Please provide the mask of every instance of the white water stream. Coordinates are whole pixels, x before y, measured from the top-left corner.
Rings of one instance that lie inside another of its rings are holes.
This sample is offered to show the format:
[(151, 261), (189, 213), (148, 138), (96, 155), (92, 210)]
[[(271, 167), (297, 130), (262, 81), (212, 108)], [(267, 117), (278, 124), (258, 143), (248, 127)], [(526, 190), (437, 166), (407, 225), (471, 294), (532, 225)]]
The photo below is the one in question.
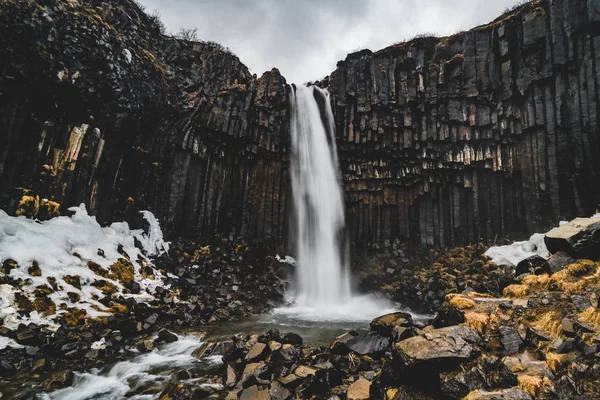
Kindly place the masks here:
[[(105, 400), (114, 400), (126, 398), (137, 400), (149, 400), (158, 398), (162, 388), (161, 383), (165, 383), (172, 379), (171, 374), (164, 371), (188, 370), (222, 362), (220, 357), (199, 360), (192, 356), (192, 352), (203, 344), (199, 338), (192, 336), (180, 336), (178, 341), (158, 348), (147, 354), (139, 355), (129, 360), (117, 363), (109, 369), (105, 371), (95, 369), (85, 373), (76, 373), (75, 381), (73, 386), (47, 394), (41, 395), (44, 400), (86, 400), (90, 399)], [(205, 384), (208, 388), (215, 385)]]

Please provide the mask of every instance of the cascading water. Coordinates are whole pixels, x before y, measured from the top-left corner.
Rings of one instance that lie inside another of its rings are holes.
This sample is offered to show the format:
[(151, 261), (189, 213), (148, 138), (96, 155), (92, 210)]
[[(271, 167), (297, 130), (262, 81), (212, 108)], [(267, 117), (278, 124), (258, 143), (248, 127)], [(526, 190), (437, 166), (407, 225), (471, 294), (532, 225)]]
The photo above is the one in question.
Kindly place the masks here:
[[(291, 171), (294, 206), (295, 243), (298, 266), (297, 277), (297, 304), (304, 307), (325, 306), (336, 306), (347, 304), (350, 298), (350, 285), (340, 246), (340, 237), (345, 226), (343, 193), (339, 183), (337, 155), (333, 125), (333, 116), (329, 99), (329, 93), (316, 87), (297, 86), (290, 97), (291, 109), (291, 129), (292, 151)], [(315, 96), (321, 96), (325, 104), (322, 114)]]

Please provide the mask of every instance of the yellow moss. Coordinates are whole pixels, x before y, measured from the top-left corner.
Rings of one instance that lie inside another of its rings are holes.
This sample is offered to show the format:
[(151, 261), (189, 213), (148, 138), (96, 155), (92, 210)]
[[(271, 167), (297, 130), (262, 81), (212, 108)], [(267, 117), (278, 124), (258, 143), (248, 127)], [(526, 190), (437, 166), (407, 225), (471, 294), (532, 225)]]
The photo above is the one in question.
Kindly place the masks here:
[(469, 294), (468, 292), (468, 297), (473, 299), (474, 298), (494, 298), (494, 296), (487, 294), (475, 292), (470, 292)]
[(81, 289), (80, 277), (76, 275), (77, 276), (72, 276), (68, 275), (64, 277), (64, 281), (70, 285), (78, 289)]
[(95, 273), (95, 274), (104, 278), (108, 278), (109, 276), (109, 272), (98, 264), (94, 262), (90, 261), (87, 263), (89, 269)]
[(46, 315), (51, 315), (55, 314), (56, 310), (56, 305), (51, 299), (47, 297), (37, 298), (32, 302), (32, 309)]
[(573, 354), (558, 354), (549, 352), (545, 354), (545, 358), (546, 358), (545, 362), (548, 368), (555, 374), (564, 364), (573, 360), (577, 356)]
[(465, 312), (464, 317), (466, 325), (472, 328), (480, 334), (483, 334), (485, 328), (488, 324), (490, 320), (490, 316), (488, 314), (475, 312)]
[(42, 199), (39, 208), (39, 212), (40, 216), (42, 216), (46, 219), (50, 219), (55, 217), (60, 216), (60, 204), (56, 202), (46, 199)]
[(114, 304), (110, 309), (110, 311), (114, 314), (120, 314), (127, 313), (128, 311), (128, 307), (122, 304)]
[(595, 330), (598, 331), (600, 330), (600, 310), (594, 307), (590, 307), (578, 314), (577, 319), (581, 322), (588, 324), (593, 325)]
[(447, 299), (451, 307), (459, 310), (470, 309), (475, 307), (475, 302), (471, 299), (462, 295), (456, 294), (447, 295)]
[(90, 284), (100, 290), (103, 294), (108, 296), (117, 292), (117, 287), (112, 283), (106, 280), (97, 280)]
[(111, 265), (109, 278), (116, 280), (120, 282), (124, 285), (127, 285), (133, 282), (134, 278), (134, 268), (133, 264), (124, 258), (120, 258), (117, 262)]
[(519, 284), (514, 284), (506, 287), (503, 291), (503, 295), (504, 297), (513, 298), (523, 298), (528, 294), (528, 290), (527, 286)]
[(552, 276), (550, 283), (553, 287), (564, 291), (565, 293), (570, 294), (581, 292), (586, 289), (592, 287), (600, 287), (600, 263), (587, 260), (578, 260), (577, 262), (570, 264), (560, 271), (559, 271)]
[(39, 211), (39, 196), (34, 196), (26, 194), (21, 197), (18, 205), (16, 213), (17, 216), (36, 217)]
[(210, 256), (211, 253), (210, 246), (203, 246), (205, 247), (200, 247), (196, 250), (195, 251), (191, 261), (194, 262), (198, 262), (201, 258)]
[(562, 329), (561, 321), (562, 317), (558, 312), (554, 311), (550, 311), (541, 314), (535, 319), (531, 325), (534, 329), (542, 331), (548, 334), (553, 338), (556, 339), (560, 336)]
[(535, 376), (531, 375), (522, 374), (517, 376), (518, 386), (520, 388), (526, 392), (530, 395), (535, 398), (542, 392), (544, 388), (552, 384), (548, 378), (544, 377)]
[(32, 264), (32, 266), (28, 269), (28, 273), (32, 276), (37, 277), (41, 276), (42, 273), (40, 268), (37, 262), (35, 260)]
[(61, 317), (68, 326), (72, 327), (85, 324), (85, 319), (87, 315), (86, 311), (76, 308), (72, 308), (62, 315)]

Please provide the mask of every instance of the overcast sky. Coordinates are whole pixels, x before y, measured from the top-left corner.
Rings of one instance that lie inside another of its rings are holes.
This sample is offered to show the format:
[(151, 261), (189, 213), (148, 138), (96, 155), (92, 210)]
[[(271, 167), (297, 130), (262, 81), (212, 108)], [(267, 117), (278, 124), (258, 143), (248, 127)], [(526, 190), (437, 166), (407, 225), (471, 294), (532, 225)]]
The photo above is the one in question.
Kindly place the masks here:
[(443, 36), (490, 22), (517, 0), (247, 0), (139, 0), (149, 12), (157, 9), (169, 32), (176, 32), (181, 28), (197, 28), (199, 39), (217, 42), (231, 49), (252, 72), (258, 75), (277, 66), (289, 82), (301, 83), (325, 77), (335, 69), (337, 61), (344, 59), (347, 53), (366, 48), (377, 50), (397, 42), (409, 39), (420, 33), (432, 32)]

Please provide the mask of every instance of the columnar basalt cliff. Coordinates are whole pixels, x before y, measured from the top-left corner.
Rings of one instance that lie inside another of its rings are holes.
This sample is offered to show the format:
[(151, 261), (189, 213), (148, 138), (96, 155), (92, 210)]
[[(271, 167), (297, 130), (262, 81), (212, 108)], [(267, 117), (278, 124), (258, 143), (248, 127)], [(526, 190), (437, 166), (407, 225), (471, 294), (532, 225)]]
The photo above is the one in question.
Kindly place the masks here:
[(487, 25), (446, 38), (420, 38), (373, 53), (367, 50), (349, 55), (327, 81), (335, 102), (340, 156), (348, 201), (350, 228), (353, 242), (371, 243), (400, 238), (412, 238), (431, 245), (471, 242), (480, 239), (534, 232), (560, 220), (577, 215), (592, 215), (600, 202), (600, 157), (598, 119), (600, 64), (600, 1), (563, 0), (559, 1), (535, 1)]
[[(138, 209), (152, 209), (171, 236), (242, 236), (285, 244), (289, 211), (289, 122), (288, 85), (276, 68), (257, 79), (235, 56), (217, 46), (163, 36), (155, 20), (147, 16), (133, 1), (6, 0), (0, 6), (0, 208), (43, 216), (43, 197), (61, 204), (61, 210), (82, 202), (103, 222), (124, 218), (134, 222)], [(597, 121), (600, 39), (600, 3), (595, 0), (533, 1), (490, 24), (446, 38), (421, 38), (373, 53), (367, 50), (349, 55), (321, 85), (329, 87), (334, 104), (341, 166), (346, 192), (350, 238), (353, 243), (370, 244), (400, 239), (435, 245), (449, 245), (498, 236), (524, 235), (568, 217), (591, 214), (600, 202), (600, 164)]]
[(258, 79), (234, 56), (217, 45), (175, 39), (162, 35), (157, 24), (132, 1), (78, 3), (71, 1), (10, 1), (0, 5), (0, 175), (1, 207), (15, 211), (23, 191), (59, 202), (64, 212), (69, 205), (84, 203), (105, 222), (122, 218), (135, 219), (135, 210), (149, 208), (157, 213), (168, 231), (175, 235), (211, 236), (215, 234), (282, 239), (285, 231), (287, 179), (286, 151), (288, 138), (287, 93), (285, 80), (275, 68)]

